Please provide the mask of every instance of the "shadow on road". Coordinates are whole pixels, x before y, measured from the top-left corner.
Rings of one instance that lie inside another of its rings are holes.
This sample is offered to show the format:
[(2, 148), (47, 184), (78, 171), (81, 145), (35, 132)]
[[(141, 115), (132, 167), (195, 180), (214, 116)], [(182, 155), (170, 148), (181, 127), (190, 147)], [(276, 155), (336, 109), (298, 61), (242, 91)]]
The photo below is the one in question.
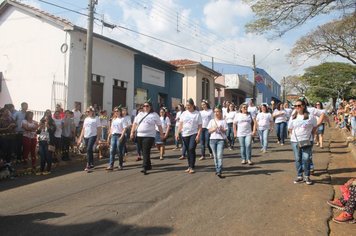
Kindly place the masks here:
[(232, 172), (236, 174), (230, 174), (231, 172), (226, 171), (223, 172), (225, 177), (227, 178), (232, 177), (242, 176), (251, 175), (271, 175), (273, 173), (283, 172), (283, 170), (251, 170), (253, 171), (241, 172)]
[(64, 217), (67, 214), (52, 212), (39, 212), (41, 213), (36, 213), (20, 215), (4, 216), (0, 216), (1, 236), (14, 235), (77, 235), (141, 235), (162, 235), (169, 234), (172, 230), (172, 228), (166, 227), (139, 227), (135, 225), (128, 225), (122, 224), (109, 220), (101, 220), (89, 223), (65, 225), (55, 225), (51, 224), (50, 220), (56, 218)]
[(270, 160), (264, 160), (259, 162), (258, 164), (268, 164), (283, 163), (290, 163), (295, 161), (291, 159), (272, 159)]

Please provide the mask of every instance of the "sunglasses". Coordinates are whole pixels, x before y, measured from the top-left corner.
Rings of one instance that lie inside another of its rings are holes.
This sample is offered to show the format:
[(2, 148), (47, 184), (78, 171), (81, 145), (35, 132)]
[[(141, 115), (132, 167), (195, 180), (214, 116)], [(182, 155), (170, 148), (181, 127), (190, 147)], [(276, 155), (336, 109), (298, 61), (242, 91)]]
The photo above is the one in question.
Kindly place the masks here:
[(114, 110), (114, 112), (119, 112), (119, 110)]
[(319, 103), (315, 104), (318, 105), (322, 105)]
[(302, 105), (294, 105), (294, 107), (302, 107)]
[(246, 109), (248, 107), (244, 106), (242, 108)]
[(144, 105), (141, 107), (151, 107), (148, 105)]

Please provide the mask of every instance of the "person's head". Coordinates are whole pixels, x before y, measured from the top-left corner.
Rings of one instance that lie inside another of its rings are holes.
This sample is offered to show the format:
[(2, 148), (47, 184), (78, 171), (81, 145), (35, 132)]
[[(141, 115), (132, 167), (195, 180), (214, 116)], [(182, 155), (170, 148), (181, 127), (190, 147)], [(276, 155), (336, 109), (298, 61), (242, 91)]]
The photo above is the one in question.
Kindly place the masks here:
[(186, 107), (188, 111), (193, 112), (195, 109), (195, 104), (193, 99), (191, 98), (189, 99), (188, 100), (186, 104)]
[(353, 99), (349, 99), (349, 103), (351, 106), (355, 106), (355, 100)]
[(71, 114), (70, 110), (65, 110), (65, 118), (71, 118)]
[(80, 111), (81, 107), (81, 103), (80, 102), (76, 102), (74, 103), (75, 109), (76, 111)]
[(289, 108), (289, 103), (287, 102), (284, 103), (284, 108)]
[(234, 111), (235, 111), (235, 104), (234, 103), (230, 103), (228, 107), (227, 108), (227, 112)]
[(284, 103), (281, 102), (277, 103), (276, 109), (281, 110), (285, 109), (284, 108), (283, 104)]
[(250, 99), (249, 104), (249, 106), (254, 106), (254, 99), (252, 99), (254, 98)]
[(25, 115), (25, 120), (30, 121), (34, 120), (33, 119), (33, 112), (29, 111), (27, 111)]
[(246, 103), (244, 103), (240, 105), (239, 109), (240, 113), (245, 113), (246, 115), (247, 111), (247, 107), (248, 107)]
[(210, 109), (210, 106), (208, 101), (206, 100), (202, 100), (201, 105), (202, 109), (205, 110)]
[(178, 106), (179, 111), (183, 112), (185, 109), (184, 104), (180, 103)]
[(107, 116), (107, 111), (106, 110), (102, 110), (101, 112), (100, 110), (100, 115), (103, 116)]
[(52, 114), (51, 110), (47, 109), (44, 114), (44, 117), (48, 116), (52, 116)]
[(222, 106), (219, 104), (215, 106), (214, 110), (214, 114), (216, 118), (220, 120), (220, 119), (224, 118), (222, 116)]
[(301, 97), (297, 100), (299, 100), (303, 101), (306, 107), (309, 106), (309, 103), (306, 97)]
[(323, 103), (319, 101), (318, 100), (315, 104), (315, 108), (319, 109), (323, 109)]
[(6, 108), (10, 111), (11, 114), (14, 110), (14, 105), (12, 104), (7, 104), (3, 107)]
[(294, 109), (297, 111), (294, 113), (292, 118), (295, 119), (299, 113), (299, 115), (305, 114), (304, 115), (304, 119), (308, 119), (309, 118), (309, 114), (307, 110), (307, 107), (304, 100), (300, 99), (299, 99), (295, 102), (294, 107)]
[(127, 116), (128, 115), (128, 111), (127, 107), (122, 107), (122, 116)]
[(162, 117), (166, 118), (167, 116), (167, 108), (163, 107), (161, 108), (160, 109), (159, 115)]
[(96, 116), (95, 115), (95, 111), (94, 107), (91, 106), (87, 108), (86, 111), (87, 116), (92, 117)]
[(152, 101), (151, 103), (150, 99), (148, 100), (144, 103), (142, 107), (143, 107), (143, 111), (149, 113), (153, 112)]
[(57, 109), (54, 113), (53, 117), (56, 119), (60, 119), (61, 118), (60, 115), (60, 111), (58, 110)]
[(26, 102), (22, 102), (24, 103), (21, 103), (21, 110), (25, 112), (26, 112), (28, 108), (28, 104)]
[(0, 111), (0, 117), (5, 118), (5, 119), (9, 117), (10, 116), (10, 112), (7, 108), (3, 107), (5, 108), (1, 108)]
[(122, 117), (122, 109), (119, 105), (118, 107), (114, 107), (113, 112), (113, 117), (115, 118)]
[(260, 107), (260, 112), (265, 113), (269, 112), (268, 111), (268, 109), (267, 104), (261, 104)]

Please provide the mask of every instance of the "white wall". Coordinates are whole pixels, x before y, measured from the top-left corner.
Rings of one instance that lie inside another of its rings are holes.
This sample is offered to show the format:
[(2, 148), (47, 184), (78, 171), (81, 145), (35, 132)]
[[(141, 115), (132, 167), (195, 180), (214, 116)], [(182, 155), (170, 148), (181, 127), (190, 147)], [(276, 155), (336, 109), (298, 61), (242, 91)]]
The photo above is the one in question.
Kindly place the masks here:
[(7, 103), (13, 103), (18, 110), (20, 103), (26, 101), (29, 105), (29, 109), (42, 111), (52, 106), (51, 102), (52, 84), (53, 80), (63, 82), (64, 76), (64, 65), (65, 57), (60, 50), (60, 46), (64, 43), (65, 37), (65, 32), (59, 28), (38, 17), (33, 17), (26, 13), (12, 7), (0, 16), (0, 33), (1, 37), (0, 50), (0, 71), (3, 72), (5, 79), (2, 84), (2, 92), (0, 92), (0, 107)]
[[(130, 112), (133, 108), (134, 88), (134, 54), (133, 52), (110, 43), (101, 39), (94, 38), (93, 45), (93, 60), (92, 73), (99, 75), (104, 76), (104, 86), (103, 109), (111, 111), (112, 107), (112, 93), (113, 79), (116, 79), (127, 82), (127, 104)], [(86, 40), (86, 34), (79, 32), (71, 32), (71, 46), (69, 76), (68, 102), (69, 108), (73, 108), (75, 100), (83, 104), (85, 68), (85, 57), (86, 53), (84, 47)]]

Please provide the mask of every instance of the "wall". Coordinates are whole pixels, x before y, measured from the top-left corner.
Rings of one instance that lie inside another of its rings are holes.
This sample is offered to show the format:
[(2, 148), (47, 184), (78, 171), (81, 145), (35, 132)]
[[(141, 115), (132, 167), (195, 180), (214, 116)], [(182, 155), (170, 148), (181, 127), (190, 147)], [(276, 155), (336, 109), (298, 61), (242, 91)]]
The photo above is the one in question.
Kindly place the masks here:
[(29, 105), (29, 109), (43, 111), (48, 108), (52, 107), (51, 97), (52, 95), (52, 85), (53, 81), (64, 82), (65, 66), (65, 56), (60, 50), (61, 45), (65, 42), (66, 34), (62, 29), (38, 17), (33, 17), (27, 13), (11, 7), (0, 16), (0, 33), (1, 37), (0, 52), (0, 71), (2, 71), (5, 79), (2, 84), (2, 92), (0, 92), (0, 107), (7, 103), (13, 103), (16, 109), (19, 109), (20, 103), (26, 101)]

